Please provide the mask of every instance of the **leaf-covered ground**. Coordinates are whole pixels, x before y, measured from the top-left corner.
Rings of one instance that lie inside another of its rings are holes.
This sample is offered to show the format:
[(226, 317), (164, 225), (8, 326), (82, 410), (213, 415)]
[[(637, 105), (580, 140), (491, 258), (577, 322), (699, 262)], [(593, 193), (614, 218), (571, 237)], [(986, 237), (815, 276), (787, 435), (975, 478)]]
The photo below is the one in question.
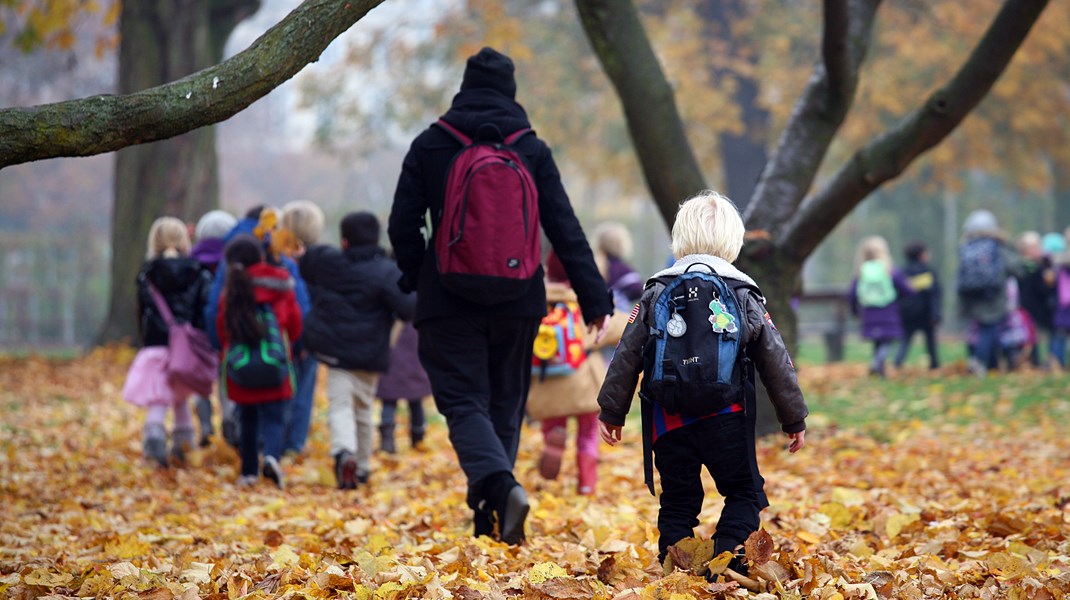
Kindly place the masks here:
[[(656, 502), (642, 486), (639, 434), (633, 423), (625, 431), (626, 444), (604, 450), (596, 497), (577, 497), (570, 453), (559, 481), (543, 482), (534, 471), (541, 440), (536, 428), (526, 428), (517, 470), (533, 501), (527, 544), (515, 548), (471, 537), (462, 479), (440, 418), (432, 423), (424, 452), (404, 448), (395, 458), (376, 454), (372, 484), (354, 492), (334, 489), (321, 393), (308, 454), (284, 464), (289, 486), (282, 492), (263, 482), (250, 490), (235, 487), (237, 458), (220, 440), (194, 455), (188, 468), (155, 470), (140, 459), (142, 413), (118, 399), (130, 349), (104, 349), (72, 362), (0, 358), (0, 597), (236, 598), (240, 597), (471, 598), (533, 597), (538, 598), (1066, 598), (1070, 589), (1070, 411), (1066, 376), (1030, 373), (983, 381), (951, 374), (904, 373), (888, 381), (867, 380), (863, 367), (807, 367), (802, 374), (813, 414), (806, 450), (789, 456), (779, 438), (760, 442), (759, 457), (772, 506), (763, 513), (763, 526), (772, 539), (772, 562), (751, 570), (752, 580), (713, 583), (679, 570), (666, 577), (656, 561)], [(708, 538), (721, 503), (710, 481), (699, 536)]]

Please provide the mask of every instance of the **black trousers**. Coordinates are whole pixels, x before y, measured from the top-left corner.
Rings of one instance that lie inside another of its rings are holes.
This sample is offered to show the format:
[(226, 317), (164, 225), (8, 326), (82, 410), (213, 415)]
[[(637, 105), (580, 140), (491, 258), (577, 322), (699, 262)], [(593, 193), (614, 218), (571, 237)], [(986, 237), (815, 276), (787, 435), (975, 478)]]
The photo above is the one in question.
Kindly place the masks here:
[(758, 471), (754, 439), (747, 431), (747, 418), (742, 411), (708, 418), (665, 434), (654, 443), (654, 464), (659, 473), (662, 486), (658, 519), (659, 537), (659, 559), (664, 560), (668, 547), (685, 538), (693, 536), (693, 528), (698, 525), (704, 494), (701, 478), (701, 469), (704, 465), (713, 478), (718, 491), (726, 500), (713, 537), (717, 553), (732, 549), (746, 540), (760, 526), (759, 513), (769, 504), (764, 491), (764, 480)]
[(450, 439), (468, 481), (468, 503), (474, 510), (484, 495), (481, 487), (490, 477), (505, 472), (511, 477), (517, 454), (525, 405), (531, 377), (532, 349), (540, 318), (465, 317), (435, 319), (422, 322), (418, 328), (420, 361), (429, 378), (437, 409), (446, 418)]
[(936, 338), (936, 328), (932, 325), (924, 325), (904, 323), (904, 335), (901, 341), (895, 360), (895, 364), (897, 368), (903, 365), (913, 339), (915, 333), (920, 331), (924, 336), (926, 347), (930, 360), (930, 368), (933, 369), (939, 368), (940, 362), (938, 356), (938, 348)]

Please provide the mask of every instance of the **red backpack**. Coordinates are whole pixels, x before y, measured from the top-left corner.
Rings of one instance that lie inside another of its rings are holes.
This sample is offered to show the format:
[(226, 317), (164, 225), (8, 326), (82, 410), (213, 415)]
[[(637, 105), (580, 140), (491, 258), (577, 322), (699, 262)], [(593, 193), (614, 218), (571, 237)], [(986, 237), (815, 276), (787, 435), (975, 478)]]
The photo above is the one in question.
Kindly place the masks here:
[(489, 305), (516, 299), (526, 292), (541, 263), (541, 246), (539, 228), (538, 194), (534, 179), (514, 146), (521, 137), (533, 131), (529, 128), (523, 128), (509, 135), (501, 142), (473, 140), (442, 120), (435, 123), (463, 145), (450, 164), (445, 191), (442, 215), (435, 238), (438, 271), (445, 289), (474, 302)]

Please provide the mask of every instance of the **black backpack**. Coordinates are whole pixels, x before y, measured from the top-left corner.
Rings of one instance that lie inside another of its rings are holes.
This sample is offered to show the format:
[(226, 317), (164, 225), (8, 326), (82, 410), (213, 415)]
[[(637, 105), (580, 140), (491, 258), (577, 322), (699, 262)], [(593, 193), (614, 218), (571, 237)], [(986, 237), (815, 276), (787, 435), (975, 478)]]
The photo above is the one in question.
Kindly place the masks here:
[(686, 417), (712, 414), (732, 404), (743, 402), (745, 370), (744, 339), (745, 313), (736, 296), (736, 288), (750, 286), (741, 282), (729, 284), (706, 265), (698, 265), (710, 270), (688, 271), (672, 279), (662, 279), (666, 286), (651, 306), (653, 321), (650, 325), (650, 337), (644, 350), (644, 384), (647, 396), (670, 413)]
[(270, 304), (257, 304), (257, 318), (264, 327), (265, 335), (257, 344), (236, 344), (228, 347), (223, 364), (226, 376), (237, 386), (248, 389), (268, 389), (280, 386), (289, 378), (292, 386), (294, 375), (289, 350), (289, 343), (286, 333), (282, 331)]

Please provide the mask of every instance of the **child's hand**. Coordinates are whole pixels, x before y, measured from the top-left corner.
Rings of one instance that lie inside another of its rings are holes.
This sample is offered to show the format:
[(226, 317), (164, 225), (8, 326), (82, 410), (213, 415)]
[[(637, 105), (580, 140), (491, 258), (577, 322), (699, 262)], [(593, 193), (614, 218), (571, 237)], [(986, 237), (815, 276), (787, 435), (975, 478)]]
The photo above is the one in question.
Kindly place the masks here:
[(786, 435), (792, 440), (788, 447), (789, 453), (794, 453), (803, 448), (805, 444), (804, 437), (805, 439), (805, 430), (795, 433), (787, 433)]
[(616, 425), (609, 425), (603, 421), (599, 421), (599, 430), (602, 440), (612, 446), (616, 445), (621, 440), (622, 432), (622, 426)]

